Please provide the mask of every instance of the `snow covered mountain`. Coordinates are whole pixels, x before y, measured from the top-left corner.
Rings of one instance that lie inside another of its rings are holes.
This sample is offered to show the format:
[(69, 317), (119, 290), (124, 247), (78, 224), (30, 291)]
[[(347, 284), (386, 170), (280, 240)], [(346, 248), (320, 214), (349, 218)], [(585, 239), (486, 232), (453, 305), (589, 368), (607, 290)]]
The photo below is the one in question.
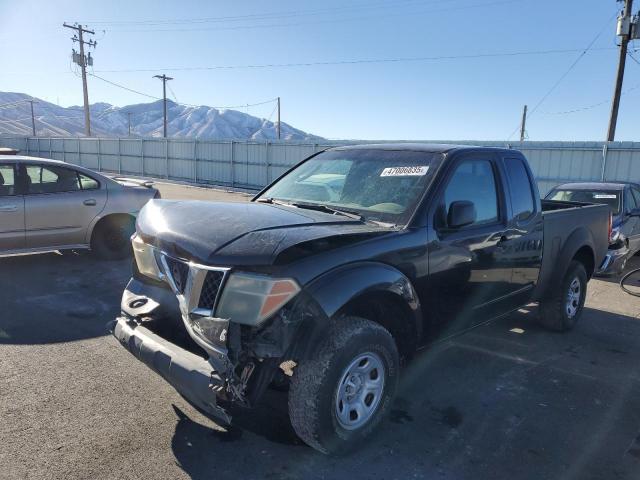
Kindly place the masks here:
[[(274, 140), (276, 136), (276, 126), (274, 122), (256, 117), (234, 110), (221, 110), (206, 106), (195, 107), (182, 105), (168, 100), (168, 135), (172, 137), (194, 137), (214, 139)], [(163, 108), (162, 101), (117, 107), (106, 103), (90, 104), (92, 134), (99, 136), (128, 136), (128, 114), (131, 114), (132, 136), (162, 136), (163, 124)], [(82, 107), (74, 106), (66, 108), (35, 98), (38, 103), (33, 104), (37, 134), (41, 136), (84, 136), (84, 116)], [(32, 135), (30, 104), (26, 101), (33, 98), (26, 94), (9, 92), (0, 92), (0, 134)], [(301, 141), (315, 141), (323, 138), (298, 130), (283, 122), (281, 126), (281, 136), (282, 140)]]

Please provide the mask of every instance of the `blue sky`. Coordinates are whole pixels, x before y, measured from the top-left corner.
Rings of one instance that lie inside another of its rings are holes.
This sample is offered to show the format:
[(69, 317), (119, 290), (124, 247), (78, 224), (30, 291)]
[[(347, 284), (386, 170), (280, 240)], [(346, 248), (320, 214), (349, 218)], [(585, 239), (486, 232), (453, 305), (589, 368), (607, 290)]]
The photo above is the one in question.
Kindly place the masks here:
[[(217, 106), (250, 104), (281, 96), (283, 121), (309, 132), (330, 138), (386, 139), (504, 140), (517, 128), (524, 103), (533, 108), (597, 35), (594, 45), (530, 118), (527, 131), (531, 140), (602, 140), (606, 132), (617, 59), (614, 16), (620, 5), (614, 0), (411, 0), (300, 1), (282, 0), (277, 2), (245, 1), (60, 1), (0, 0), (2, 72), (0, 90), (23, 92), (65, 106), (82, 103), (81, 80), (70, 70), (71, 34), (61, 23), (78, 21), (96, 30), (95, 74), (141, 92), (161, 96), (161, 84), (152, 74), (164, 72), (176, 79), (169, 83), (179, 102)], [(640, 140), (640, 64), (629, 61), (618, 127), (618, 140)], [(464, 58), (404, 62), (172, 71), (168, 68), (206, 67), (445, 56)], [(118, 105), (151, 101), (147, 98), (90, 77), (90, 102), (102, 101)], [(471, 58), (476, 55), (551, 50), (577, 50), (562, 53)], [(273, 112), (274, 103), (241, 110), (267, 119)]]

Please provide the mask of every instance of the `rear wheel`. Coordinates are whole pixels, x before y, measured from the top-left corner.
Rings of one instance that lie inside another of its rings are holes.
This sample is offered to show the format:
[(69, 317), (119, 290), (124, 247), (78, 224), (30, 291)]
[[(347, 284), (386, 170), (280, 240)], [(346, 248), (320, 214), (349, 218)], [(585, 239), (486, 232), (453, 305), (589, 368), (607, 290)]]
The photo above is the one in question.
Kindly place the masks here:
[(569, 266), (558, 291), (554, 292), (550, 298), (543, 300), (540, 304), (540, 310), (539, 323), (545, 327), (555, 331), (567, 331), (573, 328), (581, 315), (586, 297), (587, 281), (587, 276), (585, 268), (582, 263), (572, 260)]
[(107, 218), (101, 221), (94, 230), (91, 242), (91, 249), (98, 258), (106, 260), (117, 260), (129, 257), (132, 253), (132, 249), (130, 239), (135, 231), (135, 222), (132, 217), (124, 216), (116, 216), (111, 218)]
[(372, 434), (379, 425), (389, 409), (397, 387), (399, 371), (399, 356), (395, 342), (389, 332), (378, 324), (359, 317), (343, 317), (332, 324), (327, 338), (313, 358), (299, 363), (294, 371), (289, 394), (289, 413), (294, 430), (304, 442), (323, 453), (344, 454), (356, 447)]

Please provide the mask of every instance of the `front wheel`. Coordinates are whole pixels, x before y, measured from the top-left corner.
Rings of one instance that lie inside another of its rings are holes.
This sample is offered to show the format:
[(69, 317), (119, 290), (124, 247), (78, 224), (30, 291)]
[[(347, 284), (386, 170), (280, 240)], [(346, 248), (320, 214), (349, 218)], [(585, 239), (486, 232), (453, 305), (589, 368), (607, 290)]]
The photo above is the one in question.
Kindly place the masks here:
[(399, 356), (395, 342), (389, 332), (378, 324), (359, 317), (343, 317), (332, 323), (327, 338), (312, 359), (299, 362), (294, 371), (289, 393), (289, 415), (295, 431), (304, 442), (323, 453), (344, 454), (356, 447), (374, 432), (390, 408), (397, 387), (399, 372)]
[(557, 331), (567, 331), (572, 329), (578, 321), (583, 309), (586, 297), (587, 283), (588, 279), (584, 265), (578, 261), (572, 260), (563, 279), (559, 290), (555, 292), (547, 299), (540, 302), (540, 310), (539, 323), (545, 327)]

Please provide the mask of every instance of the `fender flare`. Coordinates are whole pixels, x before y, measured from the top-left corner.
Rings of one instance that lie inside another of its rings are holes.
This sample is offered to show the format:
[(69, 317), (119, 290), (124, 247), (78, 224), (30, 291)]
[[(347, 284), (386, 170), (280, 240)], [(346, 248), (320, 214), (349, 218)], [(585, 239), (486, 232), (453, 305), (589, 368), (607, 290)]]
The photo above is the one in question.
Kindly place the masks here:
[(416, 335), (416, 341), (422, 337), (423, 331), (422, 311), (418, 296), (410, 280), (399, 270), (391, 266), (376, 262), (356, 262), (338, 267), (321, 275), (312, 281), (304, 288), (305, 296), (309, 301), (306, 308), (308, 312), (313, 311), (312, 320), (301, 329), (304, 332), (295, 353), (303, 357), (311, 354), (329, 324), (329, 320), (339, 314), (341, 310), (351, 302), (364, 295), (373, 294), (391, 294), (404, 306), (409, 314), (405, 319)]
[(541, 297), (544, 298), (559, 288), (571, 261), (579, 250), (584, 247), (588, 247), (593, 257), (594, 265), (594, 270), (597, 268), (595, 254), (595, 243), (592, 234), (588, 228), (584, 227), (579, 227), (572, 232), (566, 240), (557, 255), (554, 264), (555, 264), (551, 278)]

